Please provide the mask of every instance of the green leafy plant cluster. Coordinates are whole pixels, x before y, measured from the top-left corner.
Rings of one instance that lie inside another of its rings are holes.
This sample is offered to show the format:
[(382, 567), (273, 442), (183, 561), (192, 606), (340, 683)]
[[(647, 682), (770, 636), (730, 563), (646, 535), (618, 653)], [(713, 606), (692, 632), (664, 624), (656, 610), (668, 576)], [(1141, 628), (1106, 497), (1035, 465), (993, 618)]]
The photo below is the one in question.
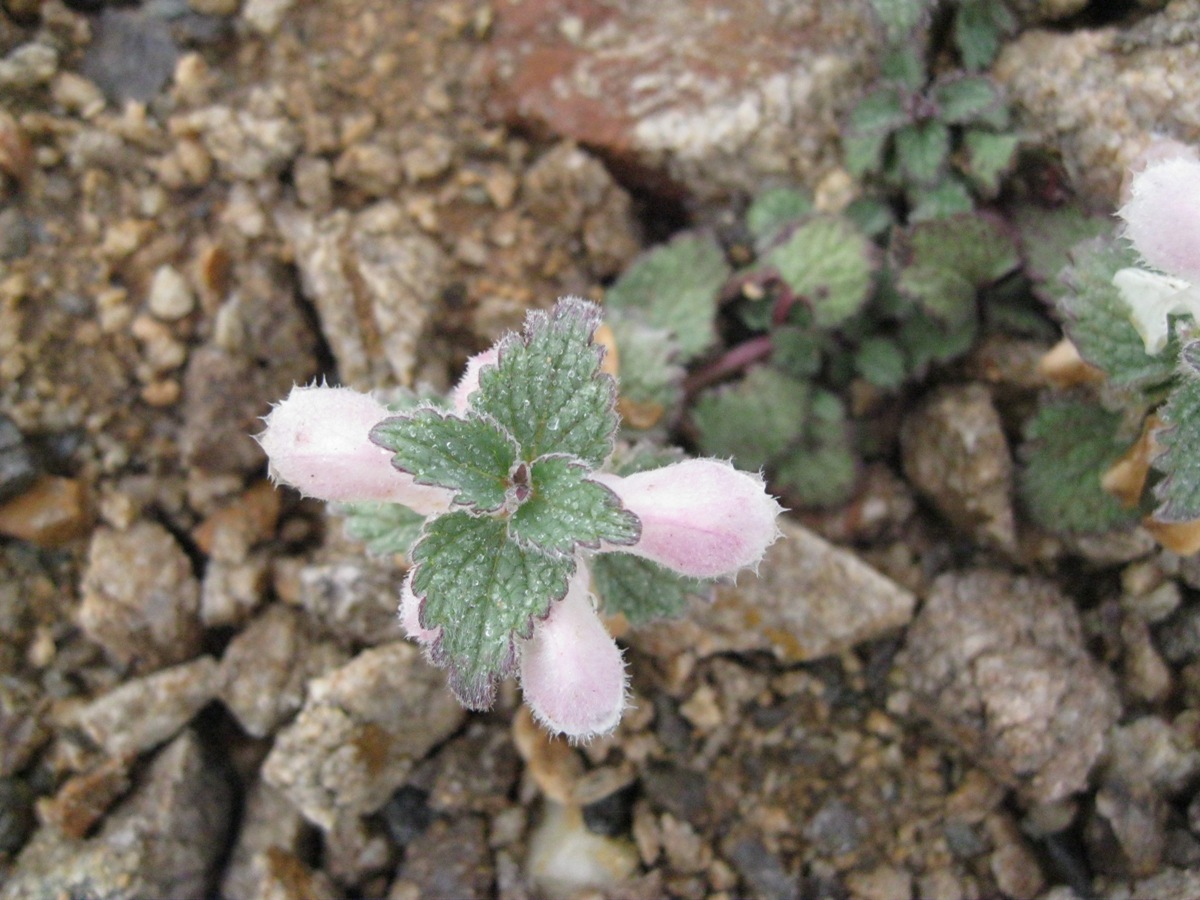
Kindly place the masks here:
[[(1046, 290), (1058, 308), (1066, 334), (1084, 361), (1094, 367), (1103, 380), (1045, 394), (1026, 427), (1019, 489), (1029, 514), (1042, 526), (1056, 532), (1090, 533), (1135, 522), (1148, 515), (1163, 523), (1200, 520), (1200, 467), (1193, 449), (1200, 444), (1200, 342), (1195, 341), (1191, 319), (1176, 319), (1167, 347), (1157, 354), (1149, 354), (1130, 317), (1130, 307), (1113, 280), (1117, 272), (1137, 266), (1137, 253), (1126, 241), (1115, 236), (1110, 222), (1102, 222), (1103, 234), (1081, 242), (1070, 251), (1068, 264)], [(1143, 487), (1121, 501), (1105, 487), (1105, 476), (1135, 449), (1148, 427), (1159, 449), (1145, 453), (1140, 465), (1150, 467)], [(1057, 228), (1063, 235), (1088, 229), (1077, 216), (1075, 224)], [(1031, 222), (1023, 224), (1036, 242), (1046, 230)]]
[(855, 176), (872, 181), (890, 197), (900, 197), (906, 202), (910, 222), (970, 211), (977, 200), (996, 197), (1003, 178), (1013, 167), (1020, 140), (1011, 130), (1010, 116), (998, 88), (982, 71), (993, 60), (1003, 38), (1015, 28), (1015, 19), (1000, 0), (963, 0), (940, 4), (930, 0), (873, 0), (872, 5), (884, 29), (885, 45), (878, 81), (850, 112), (843, 137), (846, 168)]
[[(687, 232), (641, 257), (609, 290), (604, 307), (619, 349), (623, 404), (688, 410), (683, 424), (702, 453), (733, 458), (739, 467), (764, 469), (774, 489), (796, 505), (831, 505), (852, 495), (863, 452), (870, 450), (868, 435), (844, 399), (854, 394), (886, 395), (969, 350), (985, 319), (984, 308), (1004, 305), (995, 289), (1021, 262), (1011, 233), (994, 217), (973, 213), (895, 226), (872, 239), (854, 216), (819, 213), (806, 193), (781, 187), (763, 193), (747, 208), (739, 239), (729, 252), (711, 231)], [(669, 414), (654, 427), (677, 424)]]

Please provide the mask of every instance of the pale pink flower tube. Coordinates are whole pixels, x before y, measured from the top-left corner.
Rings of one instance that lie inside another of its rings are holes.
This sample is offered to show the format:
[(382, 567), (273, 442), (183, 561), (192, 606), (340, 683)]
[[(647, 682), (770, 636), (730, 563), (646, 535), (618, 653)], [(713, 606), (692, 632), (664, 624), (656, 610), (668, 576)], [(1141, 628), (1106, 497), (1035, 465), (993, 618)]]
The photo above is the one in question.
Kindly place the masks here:
[(693, 577), (711, 578), (732, 574), (742, 568), (757, 566), (767, 548), (780, 534), (775, 521), (782, 507), (767, 493), (762, 477), (734, 469), (728, 462), (711, 459), (693, 459), (624, 477), (599, 472), (590, 477), (613, 490), (626, 508), (639, 517), (642, 527), (640, 540), (631, 547), (605, 545), (602, 550), (618, 550), (638, 555)]
[(1200, 282), (1200, 161), (1184, 154), (1151, 163), (1132, 179), (1129, 201), (1117, 212), (1126, 221), (1126, 234), (1146, 263), (1168, 274), (1180, 277), (1194, 283)]
[(451, 394), (451, 401), (455, 412), (461, 414), (467, 410), (471, 394), (479, 388), (480, 372), (485, 366), (496, 364), (499, 353), (498, 348), (493, 347), (473, 356), (468, 359), (463, 374)]
[(256, 437), (268, 456), (271, 478), (291, 485), (305, 495), (332, 502), (395, 502), (427, 515), (448, 510), (453, 493), (442, 488), (418, 485), (411, 476), (392, 467), (390, 452), (372, 443), (368, 437), (373, 426), (392, 414), (373, 397), (348, 388), (319, 386), (297, 387), (265, 417), (266, 430)]
[(627, 704), (628, 679), (621, 651), (596, 613), (589, 591), (590, 576), (583, 562), (579, 561), (565, 597), (552, 603), (547, 619), (535, 622), (532, 636), (520, 645), (520, 678), (525, 701), (537, 721), (552, 733), (561, 733), (573, 740), (583, 740), (612, 731), (616, 727)]
[(413, 574), (410, 570), (403, 583), (399, 611), (401, 623), (408, 638), (416, 641), (428, 650), (441, 635), (441, 628), (429, 629), (422, 626), (420, 622), (420, 600), (416, 597), (411, 585)]

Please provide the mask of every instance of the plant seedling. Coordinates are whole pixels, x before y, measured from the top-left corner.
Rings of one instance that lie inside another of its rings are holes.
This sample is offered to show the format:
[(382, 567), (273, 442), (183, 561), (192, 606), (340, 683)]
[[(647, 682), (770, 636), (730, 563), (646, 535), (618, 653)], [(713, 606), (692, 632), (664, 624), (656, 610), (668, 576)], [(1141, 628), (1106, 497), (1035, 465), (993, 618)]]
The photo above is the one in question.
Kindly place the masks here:
[(273, 477), (320, 499), (349, 504), (349, 527), (379, 551), (405, 550), (412, 565), (402, 591), (400, 614), (405, 628), (449, 674), (450, 686), (468, 709), (489, 708), (501, 678), (518, 675), (527, 705), (547, 728), (580, 740), (614, 729), (628, 700), (624, 658), (597, 614), (596, 603), (635, 622), (680, 611), (688, 594), (703, 592), (708, 581), (756, 566), (777, 535), (778, 503), (766, 493), (763, 480), (716, 459), (681, 459), (646, 449), (617, 452), (616, 381), (600, 369), (604, 350), (594, 339), (601, 311), (583, 300), (567, 298), (548, 312), (530, 312), (524, 329), (471, 360), (446, 409), (421, 401), (396, 414), (368, 395), (342, 388), (298, 387), (268, 415), (261, 439)]

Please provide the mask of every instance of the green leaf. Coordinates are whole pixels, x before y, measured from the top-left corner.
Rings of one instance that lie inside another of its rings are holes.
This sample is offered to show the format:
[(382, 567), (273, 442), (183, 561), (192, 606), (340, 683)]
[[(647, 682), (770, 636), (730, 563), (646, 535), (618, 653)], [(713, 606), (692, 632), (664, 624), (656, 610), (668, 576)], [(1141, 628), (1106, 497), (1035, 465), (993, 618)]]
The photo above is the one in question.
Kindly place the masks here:
[(875, 268), (875, 246), (847, 220), (840, 217), (822, 215), (803, 223), (782, 243), (772, 249), (763, 260), (776, 268), (781, 278), (795, 294), (804, 299), (812, 310), (815, 324), (823, 329), (833, 327), (861, 310), (870, 296)]
[(887, 145), (891, 138), (891, 134), (887, 132), (875, 132), (858, 135), (847, 132), (842, 135), (843, 160), (846, 169), (853, 177), (860, 178), (868, 173), (878, 173), (883, 169)]
[(895, 233), (892, 248), (898, 273), (896, 283), (899, 290), (916, 301), (926, 313), (948, 324), (965, 320), (973, 315), (976, 290), (997, 280), (1017, 267), (1019, 259), (1012, 237), (990, 218), (978, 215), (961, 215), (950, 218), (917, 223)]
[(398, 386), (389, 390), (381, 398), (389, 411), (395, 414), (401, 414), (410, 412), (420, 408), (432, 407), (442, 409), (448, 409), (450, 405), (446, 396), (427, 385), (419, 385), (417, 391), (403, 386)]
[(904, 381), (907, 373), (905, 356), (898, 344), (892, 339), (876, 336), (864, 340), (856, 350), (854, 356), (855, 368), (862, 377), (871, 384), (886, 390), (897, 389)]
[(1049, 208), (1031, 203), (1023, 203), (1014, 208), (1011, 218), (1017, 229), (1021, 250), (1025, 261), (1024, 270), (1034, 283), (1034, 290), (1045, 299), (1054, 299), (1062, 293), (1057, 277), (1070, 261), (1070, 251), (1084, 241), (1111, 234), (1113, 230), (1112, 215), (1096, 215), (1072, 204)]
[(494, 511), (504, 505), (510, 471), (516, 459), (517, 449), (512, 440), (501, 428), (471, 412), (465, 418), (431, 409), (419, 409), (411, 413), (382, 420), (372, 429), (371, 437), (374, 442), (394, 453), (393, 465), (400, 470), (411, 474), (418, 483), (439, 486), (458, 491), (453, 502), (482, 511)]
[(556, 557), (532, 547), (522, 547), (508, 537), (507, 524), (503, 518), (477, 517), (459, 510), (431, 520), (413, 551), (413, 592), (422, 599), (421, 620), (423, 627), (443, 630), (432, 650), (435, 661), (450, 668), (450, 685), (464, 705), (473, 709), (487, 708), (493, 703), (497, 680), (516, 671), (517, 654), (516, 640), (532, 634), (532, 619), (546, 616), (551, 602), (564, 596), (575, 565), (574, 556)]
[[(1183, 374), (1159, 412), (1163, 425), (1153, 436), (1163, 451), (1153, 459), (1153, 467), (1166, 475), (1154, 488), (1154, 494), (1160, 502), (1154, 517), (1165, 522), (1182, 522), (1200, 519), (1200, 374), (1193, 365), (1186, 362), (1181, 368)], [(1191, 355), (1198, 345), (1194, 342), (1185, 348), (1184, 359)]]
[(790, 326), (781, 326), (772, 330), (770, 334), (772, 348), (771, 359), (772, 366), (796, 378), (806, 379), (815, 375), (820, 371), (827, 346), (827, 338), (808, 329)]
[(953, 36), (964, 66), (968, 71), (978, 71), (988, 67), (996, 56), (1003, 38), (1014, 31), (1017, 22), (1002, 0), (961, 0), (954, 19)]
[(805, 192), (791, 188), (775, 188), (764, 191), (757, 196), (746, 212), (746, 226), (754, 238), (757, 246), (764, 247), (785, 226), (798, 221), (813, 211), (813, 205), (810, 196)]
[(710, 582), (680, 575), (651, 561), (626, 553), (614, 552), (595, 556), (591, 562), (593, 582), (606, 614), (623, 613), (632, 625), (636, 627), (656, 619), (675, 617), (683, 612), (689, 595), (705, 596), (711, 591)]
[(622, 476), (626, 476), (663, 467), (682, 461), (687, 458), (683, 451), (675, 447), (662, 446), (650, 441), (639, 441), (633, 445), (619, 444), (604, 470)]
[(999, 134), (970, 128), (964, 135), (964, 143), (967, 153), (966, 172), (975, 181), (986, 196), (993, 196), (999, 191), (1002, 179), (1011, 169), (1015, 161), (1017, 151), (1020, 145), (1020, 137), (1010, 134)]
[(912, 40), (885, 48), (880, 60), (880, 80), (893, 82), (911, 92), (918, 91), (926, 84), (927, 78), (925, 57), (928, 45), (927, 32), (922, 32)]
[(1003, 110), (1001, 98), (991, 80), (984, 76), (964, 75), (940, 80), (931, 87), (931, 98), (938, 108), (937, 119), (946, 124), (962, 124), (984, 120), (991, 121), (998, 109)]
[[(660, 421), (673, 420), (673, 413), (681, 405), (684, 370), (678, 363), (678, 347), (672, 334), (666, 330), (645, 323), (639, 311), (610, 310), (606, 320), (613, 332), (619, 356), (620, 394), (623, 401), (629, 401), (641, 407), (655, 406), (663, 408), (664, 414)], [(636, 426), (628, 420), (622, 420), (622, 427), (628, 430), (636, 430)]]
[(897, 131), (895, 135), (897, 159), (900, 168), (907, 180), (917, 184), (930, 185), (937, 181), (949, 156), (950, 146), (950, 129), (945, 125), (933, 119), (911, 124)]
[(740, 382), (704, 392), (697, 399), (692, 410), (692, 419), (697, 429), (699, 446), (705, 454), (724, 457), (733, 456), (739, 468), (754, 470), (765, 466), (803, 432), (805, 426), (809, 388), (806, 383), (791, 378), (772, 366), (756, 366)]
[(517, 441), (519, 458), (529, 463), (546, 454), (559, 453), (575, 456), (595, 468), (608, 456), (619, 421), (615, 409), (615, 386), (612, 378), (600, 371), (601, 349), (592, 343), (592, 335), (599, 322), (599, 308), (582, 300), (569, 299), (560, 301), (549, 314), (537, 311), (528, 314), (524, 336), (511, 334), (500, 342), (497, 364), (484, 368), (480, 374), (480, 388), (471, 397), (472, 408), (490, 418)]
[(683, 234), (638, 258), (606, 292), (605, 305), (607, 309), (641, 310), (649, 323), (672, 332), (678, 342), (683, 362), (692, 359), (710, 346), (715, 339), (714, 323), (719, 293), (730, 272), (722, 250), (711, 234)]
[(860, 231), (869, 237), (878, 237), (884, 234), (895, 222), (895, 216), (893, 211), (887, 203), (875, 197), (861, 197), (851, 201), (842, 214)]
[(909, 373), (919, 373), (932, 364), (948, 362), (964, 354), (971, 348), (978, 330), (977, 318), (973, 316), (963, 322), (948, 326), (920, 312), (903, 320), (897, 336), (908, 360)]
[(774, 466), (772, 482), (792, 501), (804, 506), (831, 506), (846, 501), (852, 496), (857, 476), (857, 462), (852, 448), (844, 406), (837, 396), (826, 391), (817, 391), (813, 395), (805, 434), (801, 442), (792, 446), (782, 460)]
[(851, 111), (847, 125), (850, 133), (858, 135), (877, 134), (888, 134), (897, 130), (910, 122), (910, 115), (906, 107), (904, 91), (898, 86), (888, 84), (874, 90), (861, 99)]
[(364, 543), (370, 553), (378, 555), (407, 554), (416, 540), (427, 517), (401, 504), (391, 503), (363, 502), (337, 505), (336, 512), (344, 517), (345, 532), (351, 537)]
[(1034, 521), (1050, 531), (1062, 533), (1098, 532), (1137, 521), (1139, 511), (1124, 509), (1116, 499), (1102, 488), (1101, 478), (1131, 445), (1132, 439), (1121, 434), (1121, 416), (1092, 403), (1071, 399), (1058, 399), (1043, 405), (1025, 427), (1025, 442), (1020, 451), (1024, 464), (1019, 472), (1018, 491)]
[(569, 457), (546, 456), (533, 463), (526, 474), (528, 494), (511, 517), (509, 527), (511, 537), (522, 545), (532, 545), (548, 553), (560, 555), (572, 553), (579, 544), (594, 549), (601, 541), (623, 545), (634, 544), (640, 535), (640, 523), (637, 517), (623, 508), (615, 493), (606, 487), (587, 478), (589, 470)]
[(1059, 300), (1059, 308), (1064, 314), (1064, 330), (1085, 360), (1103, 370), (1114, 387), (1141, 389), (1166, 382), (1173, 377), (1179, 346), (1174, 338), (1160, 354), (1147, 354), (1142, 340), (1130, 320), (1130, 309), (1111, 280), (1117, 271), (1136, 264), (1137, 253), (1123, 241), (1110, 237), (1091, 240), (1080, 245), (1070, 254), (1071, 265), (1062, 272), (1061, 281), (1065, 291)]
[(909, 38), (914, 31), (925, 23), (932, 4), (931, 0), (870, 0), (870, 5), (884, 27), (889, 42), (897, 43)]
[(934, 188), (909, 191), (912, 208), (907, 218), (910, 224), (948, 218), (969, 213), (974, 210), (975, 202), (966, 186), (959, 180), (948, 174)]

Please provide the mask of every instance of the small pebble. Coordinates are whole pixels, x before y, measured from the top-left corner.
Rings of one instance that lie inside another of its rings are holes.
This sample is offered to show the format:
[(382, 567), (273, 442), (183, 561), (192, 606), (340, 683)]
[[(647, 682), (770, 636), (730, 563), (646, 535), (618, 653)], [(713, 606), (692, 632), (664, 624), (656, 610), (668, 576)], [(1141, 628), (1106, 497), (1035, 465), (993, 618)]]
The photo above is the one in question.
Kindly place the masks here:
[(86, 533), (91, 523), (85, 485), (81, 481), (64, 477), (45, 475), (26, 491), (0, 507), (0, 534), (24, 540), (42, 547), (58, 547)]
[(174, 321), (183, 318), (193, 311), (195, 304), (195, 295), (185, 279), (175, 268), (169, 265), (163, 265), (158, 268), (153, 277), (147, 300), (150, 312), (161, 320)]

